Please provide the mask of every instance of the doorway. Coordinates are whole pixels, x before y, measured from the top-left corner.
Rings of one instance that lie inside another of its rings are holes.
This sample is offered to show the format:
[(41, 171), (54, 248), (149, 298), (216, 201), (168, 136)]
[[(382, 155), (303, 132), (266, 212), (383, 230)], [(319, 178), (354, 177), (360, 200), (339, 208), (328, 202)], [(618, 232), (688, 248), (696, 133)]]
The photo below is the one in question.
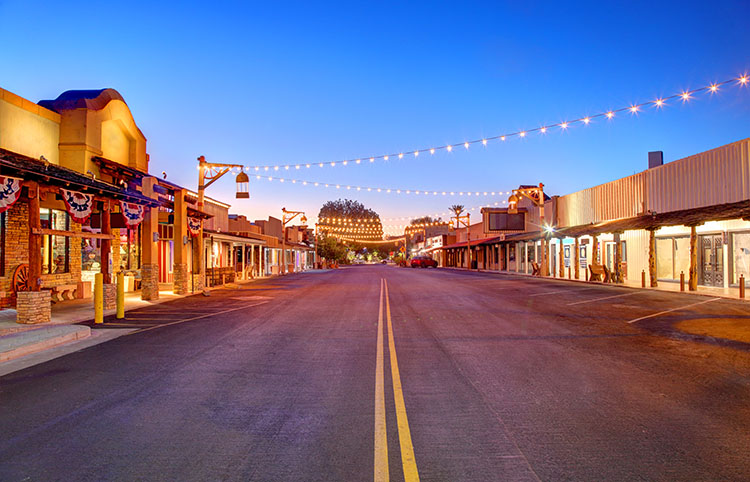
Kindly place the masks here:
[(701, 235), (699, 242), (700, 249), (699, 254), (700, 284), (710, 286), (723, 286), (724, 275), (723, 270), (723, 239), (722, 235)]

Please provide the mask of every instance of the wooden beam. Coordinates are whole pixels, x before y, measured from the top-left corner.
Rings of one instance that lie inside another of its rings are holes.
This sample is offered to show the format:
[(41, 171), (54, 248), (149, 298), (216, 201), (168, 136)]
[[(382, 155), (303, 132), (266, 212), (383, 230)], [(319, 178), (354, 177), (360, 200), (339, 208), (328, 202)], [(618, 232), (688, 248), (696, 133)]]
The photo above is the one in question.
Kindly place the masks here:
[(649, 232), (649, 271), (650, 287), (658, 287), (656, 264), (656, 247), (655, 230), (651, 229)]
[(32, 228), (31, 234), (40, 235), (50, 235), (71, 237), (78, 238), (103, 239), (108, 239), (110, 240), (115, 239), (116, 235), (108, 235), (96, 233), (84, 232), (75, 232), (71, 231), (41, 228)]
[(559, 238), (559, 254), (558, 258), (559, 268), (559, 275), (560, 279), (565, 277), (564, 270), (564, 253), (563, 238)]
[(622, 264), (622, 245), (620, 236), (620, 232), (615, 232), (614, 235), (615, 248), (614, 273), (614, 283), (623, 283), (623, 276), (621, 262)]
[[(111, 270), (110, 266), (112, 259), (112, 255), (111, 242), (113, 238), (102, 238), (101, 245), (101, 271), (103, 275), (103, 282), (106, 284), (111, 284)], [(101, 233), (107, 235), (111, 235), (111, 211), (110, 200), (102, 202), (101, 217)]]
[(575, 236), (574, 241), (574, 253), (572, 253), (572, 260), (574, 268), (574, 279), (580, 279), (580, 275), (579, 273), (580, 267), (579, 252), (580, 254), (579, 238)]
[(689, 291), (697, 291), (697, 274), (697, 235), (696, 226), (691, 226), (690, 245), (690, 256), (689, 279)]
[(28, 246), (29, 271), (28, 282), (30, 291), (39, 291), (41, 287), (42, 259), (42, 240), (39, 234), (34, 233), (34, 229), (41, 229), (40, 208), (40, 196), (38, 183), (34, 181), (27, 181), (26, 185), (28, 189), (29, 204), (28, 213), (28, 220), (30, 231)]

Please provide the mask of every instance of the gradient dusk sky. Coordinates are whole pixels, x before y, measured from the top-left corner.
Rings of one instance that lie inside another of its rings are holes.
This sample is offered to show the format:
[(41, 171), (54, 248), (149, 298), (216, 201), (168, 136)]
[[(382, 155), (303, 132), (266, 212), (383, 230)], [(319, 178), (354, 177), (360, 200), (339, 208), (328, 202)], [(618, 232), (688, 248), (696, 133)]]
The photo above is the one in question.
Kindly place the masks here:
[[(410, 2), (342, 3), (290, 2), (49, 2), (0, 0), (2, 87), (32, 101), (52, 99), (67, 89), (115, 88), (123, 95), (148, 142), (152, 173), (166, 172), (170, 180), (195, 190), (197, 183), (196, 158), (251, 166), (327, 162), (421, 149), (539, 127), (644, 102), (750, 73), (750, 1), (725, 2)], [(661, 109), (646, 106), (639, 114), (620, 113), (615, 117), (508, 140), (429, 154), (342, 166), (271, 172), (275, 176), (343, 185), (339, 190), (251, 178), (251, 200), (234, 200), (234, 180), (230, 175), (209, 188), (207, 195), (232, 204), (232, 211), (256, 219), (281, 215), (281, 207), (306, 211), (312, 221), (324, 201), (347, 197), (361, 201), (387, 219), (438, 213), (457, 203), (471, 207), (501, 202), (508, 196), (489, 198), (384, 194), (347, 191), (345, 185), (444, 191), (507, 191), (521, 184), (544, 183), (547, 194), (565, 194), (645, 170), (648, 151), (662, 150), (668, 162), (750, 136), (750, 85), (741, 88), (734, 83), (713, 94), (701, 94), (686, 103), (674, 99)]]

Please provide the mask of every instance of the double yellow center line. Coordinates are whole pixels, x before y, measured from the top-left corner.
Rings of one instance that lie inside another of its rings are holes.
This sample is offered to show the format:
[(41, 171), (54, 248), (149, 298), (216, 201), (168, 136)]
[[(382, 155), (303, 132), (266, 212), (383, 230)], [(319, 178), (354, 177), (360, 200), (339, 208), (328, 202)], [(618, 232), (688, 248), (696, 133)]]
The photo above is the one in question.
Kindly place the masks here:
[(397, 360), (389, 301), (387, 281), (381, 277), (380, 303), (379, 307), (376, 362), (375, 404), (375, 413), (374, 478), (376, 482), (389, 481), (388, 451), (386, 421), (385, 397), (384, 364), (383, 314), (385, 309), (387, 324), (391, 372), (402, 463), (405, 482), (419, 481), (419, 479), (405, 406)]

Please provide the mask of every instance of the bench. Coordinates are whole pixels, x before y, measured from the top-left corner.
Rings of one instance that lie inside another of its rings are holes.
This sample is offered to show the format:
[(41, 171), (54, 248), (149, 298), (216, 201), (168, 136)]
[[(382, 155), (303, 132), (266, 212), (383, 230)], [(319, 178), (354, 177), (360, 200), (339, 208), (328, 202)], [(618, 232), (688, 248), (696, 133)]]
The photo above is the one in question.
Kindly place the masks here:
[(590, 264), (588, 267), (590, 271), (591, 275), (588, 281), (601, 281), (608, 284), (611, 280), (611, 273), (605, 265), (595, 264)]
[(532, 275), (537, 276), (541, 276), (541, 267), (538, 263), (534, 262), (531, 262), (532, 270)]
[(43, 287), (44, 290), (50, 291), (50, 298), (53, 304), (59, 302), (66, 300), (73, 300), (75, 297), (75, 293), (78, 287), (78, 284), (67, 284), (65, 285), (60, 285), (48, 287)]

